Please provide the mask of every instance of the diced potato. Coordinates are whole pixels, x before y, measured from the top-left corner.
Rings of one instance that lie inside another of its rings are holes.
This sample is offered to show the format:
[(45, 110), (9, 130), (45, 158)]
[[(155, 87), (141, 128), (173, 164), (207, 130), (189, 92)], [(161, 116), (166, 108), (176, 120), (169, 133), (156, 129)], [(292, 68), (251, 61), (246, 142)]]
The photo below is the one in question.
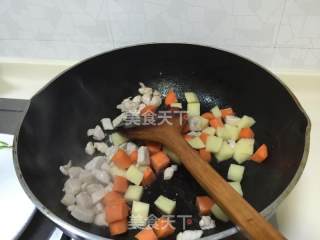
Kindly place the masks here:
[(247, 160), (249, 160), (254, 150), (254, 139), (240, 139), (236, 144), (235, 148), (234, 149), (234, 153), (233, 158), (240, 164)]
[(219, 118), (223, 115), (222, 114), (218, 106), (215, 106), (215, 107), (211, 109), (211, 111), (215, 117)]
[(197, 96), (194, 92), (185, 92), (184, 94), (186, 99), (188, 103), (199, 103), (199, 100)]
[(188, 103), (187, 106), (187, 112), (189, 116), (199, 116), (200, 114), (200, 103)]
[(162, 195), (160, 195), (156, 200), (154, 203), (157, 207), (160, 210), (165, 214), (169, 215), (173, 213), (174, 210), (176, 205), (176, 201), (170, 200), (172, 199), (167, 198)]
[(113, 177), (118, 176), (126, 177), (126, 171), (122, 169), (121, 169), (115, 165), (114, 165), (110, 168), (109, 172), (110, 170), (110, 173)]
[(254, 120), (255, 119), (246, 115), (244, 115), (237, 124), (237, 125), (240, 129), (243, 128), (248, 128), (254, 125), (256, 121)]
[(232, 126), (237, 126), (238, 122), (239, 124), (240, 119), (239, 117), (231, 115), (229, 115), (225, 117), (225, 123), (228, 124)]
[(225, 128), (224, 127), (220, 127), (216, 129), (216, 135), (221, 138), (226, 140), (227, 138), (226, 139)]
[(227, 178), (230, 180), (237, 182), (241, 182), (241, 180), (242, 180), (245, 168), (244, 166), (233, 164), (231, 164), (229, 168)]
[(182, 104), (180, 103), (172, 103), (170, 106), (170, 107), (175, 108), (183, 109), (182, 108)]
[(215, 135), (216, 129), (212, 127), (208, 127), (206, 128), (201, 132), (203, 132), (209, 135)]
[(143, 172), (140, 171), (136, 166), (132, 165), (128, 168), (128, 169), (126, 173), (126, 177), (128, 180), (136, 185), (140, 185), (141, 182), (143, 178)]
[(200, 116), (191, 116), (191, 118), (190, 116), (188, 120), (189, 126), (191, 131), (200, 131), (207, 127), (208, 127), (208, 125), (209, 121), (206, 119)]
[(222, 144), (222, 146), (219, 152), (217, 153), (216, 153), (215, 157), (217, 158), (218, 162), (219, 162), (230, 159), (230, 157), (231, 159), (234, 153), (234, 150), (225, 140)]
[(121, 134), (117, 132), (114, 133), (110, 135), (111, 139), (111, 140), (114, 145), (119, 146), (124, 143), (128, 141), (128, 139), (124, 136)]
[(131, 220), (131, 226), (134, 227), (142, 227), (146, 225), (149, 213), (149, 211), (150, 205), (146, 203), (137, 201), (133, 201), (132, 207)]
[(215, 203), (211, 209), (212, 214), (218, 219), (224, 222), (228, 222), (229, 220), (228, 216), (224, 213), (222, 209), (216, 204)]
[(229, 184), (230, 184), (233, 189), (234, 187), (234, 191), (235, 189), (242, 197), (243, 195), (243, 193), (241, 185), (239, 182), (229, 182)]
[(127, 190), (124, 196), (125, 199), (129, 202), (136, 201), (140, 201), (141, 198), (143, 193), (143, 187), (141, 186), (133, 185), (129, 185)]
[(163, 149), (163, 150), (168, 156), (172, 161), (178, 164), (181, 164), (181, 162), (178, 156), (168, 148), (164, 146)]
[(220, 151), (221, 148), (223, 143), (223, 139), (219, 137), (213, 136), (208, 136), (206, 144), (206, 150), (212, 152), (212, 153), (216, 153)]
[(240, 129), (238, 127), (229, 125), (230, 124), (225, 124), (224, 127), (224, 135), (225, 139), (237, 140), (239, 137)]
[(201, 137), (195, 137), (188, 141), (188, 142), (191, 146), (192, 148), (196, 149), (200, 149), (205, 147), (205, 145), (200, 138)]

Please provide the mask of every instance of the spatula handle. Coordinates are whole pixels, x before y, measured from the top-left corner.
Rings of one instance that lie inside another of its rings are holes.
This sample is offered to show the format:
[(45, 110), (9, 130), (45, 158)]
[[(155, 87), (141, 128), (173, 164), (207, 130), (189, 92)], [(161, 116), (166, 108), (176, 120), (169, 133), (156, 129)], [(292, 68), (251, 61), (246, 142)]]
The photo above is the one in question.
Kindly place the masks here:
[(261, 240), (285, 239), (286, 238), (268, 222), (243, 198), (213, 169), (211, 165), (201, 159), (197, 151), (191, 148), (189, 145), (178, 132), (173, 131), (166, 139), (167, 146), (178, 155), (185, 167), (197, 181), (207, 192), (214, 200), (219, 205), (235, 224), (237, 224), (245, 235), (250, 239)]

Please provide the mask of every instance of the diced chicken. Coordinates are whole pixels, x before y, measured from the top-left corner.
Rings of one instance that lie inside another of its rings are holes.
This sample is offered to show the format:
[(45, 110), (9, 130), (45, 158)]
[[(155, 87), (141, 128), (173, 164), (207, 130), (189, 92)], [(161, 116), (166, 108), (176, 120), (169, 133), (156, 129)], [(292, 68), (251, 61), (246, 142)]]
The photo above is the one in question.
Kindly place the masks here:
[(193, 240), (200, 239), (201, 235), (202, 237), (203, 231), (201, 230), (187, 230), (183, 232), (181, 232), (178, 234), (176, 239), (179, 240)]
[(153, 92), (153, 96), (157, 96), (161, 97), (161, 93), (157, 90), (154, 90)]
[(142, 98), (142, 102), (147, 105), (150, 105), (151, 103), (152, 94), (151, 96), (152, 93), (148, 93), (147, 95), (147, 93), (143, 95)]
[(142, 146), (138, 148), (138, 153), (137, 164), (141, 166), (146, 165), (150, 165), (150, 160), (149, 151), (147, 147), (146, 146)]
[(92, 223), (94, 220), (95, 215), (93, 210), (91, 209), (85, 209), (78, 207), (80, 206), (75, 206), (71, 211), (71, 215), (76, 219), (82, 222), (88, 223)]
[(68, 171), (68, 174), (70, 178), (77, 178), (83, 170), (81, 167), (70, 167)]
[(67, 210), (70, 212), (74, 209), (76, 205), (71, 205), (67, 207)]
[(64, 190), (65, 192), (70, 194), (75, 195), (80, 192), (81, 188), (81, 180), (77, 178), (70, 178), (65, 182), (64, 186)]
[(96, 214), (103, 213), (104, 211), (104, 207), (102, 203), (100, 202), (98, 202), (94, 207), (94, 209)]
[(103, 118), (102, 120), (101, 118), (101, 123), (104, 130), (112, 130), (114, 129), (110, 118)]
[(98, 226), (107, 226), (107, 224), (105, 220), (105, 215), (104, 213), (100, 213), (96, 215), (94, 220), (94, 224)]
[(162, 101), (160, 96), (155, 95), (151, 98), (150, 105), (155, 105), (153, 106), (159, 107), (161, 105)]
[(81, 192), (77, 195), (76, 196), (76, 200), (77, 206), (78, 206), (82, 208), (91, 208), (93, 206), (93, 202), (90, 194), (86, 192)]
[(110, 167), (109, 163), (107, 162), (105, 162), (101, 165), (100, 169), (105, 171), (109, 171)]
[(94, 135), (95, 130), (93, 129), (88, 129), (87, 132), (87, 136), (89, 137)]
[(98, 183), (94, 183), (92, 184), (88, 184), (86, 187), (86, 191), (90, 194), (94, 193), (95, 192), (100, 190), (104, 190), (104, 186), (102, 184)]
[(105, 193), (111, 192), (113, 188), (113, 183), (109, 183), (107, 186), (106, 188), (105, 186)]
[(202, 230), (207, 230), (215, 228), (215, 221), (209, 216), (202, 216), (201, 220), (199, 221), (199, 225)]
[(105, 195), (105, 190), (103, 189), (99, 189), (101, 190), (96, 191), (91, 194), (91, 198), (94, 205), (95, 204), (99, 202), (103, 199)]
[(114, 119), (113, 119), (112, 123), (114, 128), (117, 128), (122, 122), (126, 120), (127, 116), (127, 114), (125, 113), (123, 113), (121, 114)]
[(95, 149), (93, 144), (90, 140), (90, 142), (88, 142), (85, 148), (85, 152), (89, 155), (93, 155), (95, 153)]
[(173, 177), (174, 173), (177, 169), (177, 165), (173, 165), (169, 167), (167, 167), (164, 171), (164, 180), (169, 180)]
[(113, 145), (109, 147), (105, 154), (106, 156), (107, 162), (111, 161), (112, 158), (117, 151), (118, 151), (119, 147), (117, 146), (116, 146)]
[(149, 87), (146, 87), (142, 82), (138, 83), (140, 84), (140, 88), (138, 89), (139, 93), (143, 95), (146, 94), (151, 94), (153, 93), (153, 89)]
[(106, 158), (103, 156), (96, 156), (85, 165), (85, 169), (87, 170), (100, 169), (102, 164), (105, 162), (106, 162)]
[(81, 172), (79, 176), (79, 179), (81, 183), (88, 183), (86, 184), (95, 183), (96, 181), (96, 179), (92, 172), (88, 170), (85, 170)]
[(68, 171), (70, 168), (72, 164), (72, 163), (70, 160), (66, 165), (60, 166), (59, 169), (61, 173), (67, 176), (69, 175)]
[(137, 150), (137, 148), (138, 148), (136, 144), (132, 142), (128, 142), (126, 145), (126, 151), (129, 156), (133, 151)]
[(99, 181), (105, 184), (109, 184), (111, 180), (111, 178), (108, 172), (100, 170), (95, 169), (93, 170), (92, 171), (92, 172), (98, 181)]
[(94, 148), (98, 150), (100, 152), (105, 154), (108, 150), (108, 145), (106, 143), (102, 142), (95, 142), (94, 144)]
[(61, 203), (65, 205), (65, 206), (69, 206), (74, 204), (76, 200), (73, 194), (67, 193), (66, 192), (64, 196), (61, 200)]
[(135, 96), (132, 100), (132, 102), (139, 104), (141, 103), (142, 97), (141, 95), (139, 95)]
[(94, 140), (100, 141), (104, 139), (105, 138), (105, 134), (102, 129), (99, 125), (97, 125), (94, 130), (94, 132), (92, 136)]

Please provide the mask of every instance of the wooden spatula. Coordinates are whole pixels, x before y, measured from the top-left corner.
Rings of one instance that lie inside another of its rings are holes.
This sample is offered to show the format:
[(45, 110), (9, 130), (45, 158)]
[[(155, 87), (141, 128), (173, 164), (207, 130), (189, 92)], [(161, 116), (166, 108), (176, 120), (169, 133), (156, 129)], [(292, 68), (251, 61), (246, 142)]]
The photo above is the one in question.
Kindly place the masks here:
[(181, 121), (178, 117), (173, 117), (170, 121), (154, 126), (142, 126), (126, 129), (124, 133), (131, 139), (153, 141), (161, 143), (173, 151), (178, 156), (185, 167), (194, 178), (207, 192), (224, 211), (237, 226), (239, 226), (243, 233), (250, 239), (263, 239), (267, 240), (280, 239), (285, 239), (285, 237), (270, 224), (217, 173), (209, 164), (201, 159), (197, 151), (191, 148), (181, 135), (181, 130), (182, 126)]

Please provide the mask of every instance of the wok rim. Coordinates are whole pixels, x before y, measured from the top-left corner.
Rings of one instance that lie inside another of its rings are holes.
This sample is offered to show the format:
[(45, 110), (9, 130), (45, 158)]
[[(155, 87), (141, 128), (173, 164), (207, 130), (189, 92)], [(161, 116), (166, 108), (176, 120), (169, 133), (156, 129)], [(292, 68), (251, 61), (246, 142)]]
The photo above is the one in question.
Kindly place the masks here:
[[(218, 50), (241, 58), (253, 64), (270, 75), (281, 84), (291, 97), (307, 121), (307, 125), (305, 131), (305, 142), (303, 155), (298, 168), (292, 179), (288, 185), (278, 197), (264, 209), (259, 213), (267, 219), (268, 219), (273, 215), (280, 204), (289, 194), (293, 189), (299, 180), (306, 165), (309, 153), (310, 145), (311, 122), (309, 117), (299, 101), (292, 91), (289, 88), (279, 77), (265, 67), (260, 64), (255, 62), (240, 54), (237, 54), (225, 49), (213, 46), (190, 43), (179, 42), (163, 43), (152, 42), (150, 43), (145, 43), (129, 45), (120, 47), (101, 53), (95, 55), (85, 59), (69, 67), (57, 75), (40, 89), (29, 101), (23, 117), (19, 123), (14, 137), (13, 146), (13, 159), (16, 175), (24, 191), (39, 211), (52, 221), (65, 232), (72, 237), (78, 238), (104, 240), (112, 240), (112, 239), (94, 234), (83, 230), (67, 222), (55, 214), (40, 201), (33, 193), (23, 177), (18, 158), (18, 142), (20, 130), (33, 98), (48, 87), (50, 84), (73, 68), (78, 66), (85, 62), (105, 54), (134, 47), (158, 45), (187, 45), (199, 47), (205, 47), (214, 50)], [(218, 233), (201, 238), (201, 239), (206, 240), (222, 239), (233, 235), (239, 231), (238, 226), (233, 226), (233, 227)]]

